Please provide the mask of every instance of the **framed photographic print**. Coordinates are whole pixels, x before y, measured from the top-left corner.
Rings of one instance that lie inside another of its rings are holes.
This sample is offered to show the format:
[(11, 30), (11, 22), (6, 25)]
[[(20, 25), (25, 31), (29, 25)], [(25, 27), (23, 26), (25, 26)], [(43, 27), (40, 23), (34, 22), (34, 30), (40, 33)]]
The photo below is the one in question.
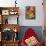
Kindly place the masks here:
[(2, 15), (9, 15), (9, 10), (2, 10)]
[(9, 13), (10, 15), (14, 15), (14, 10), (10, 10)]
[(13, 13), (11, 10), (10, 15), (14, 15), (14, 11)]
[(13, 15), (17, 15), (19, 13), (15, 10), (10, 10), (10, 13), (8, 14)]
[(34, 14), (36, 13), (35, 10), (35, 6), (26, 6), (26, 19), (35, 19), (36, 15)]

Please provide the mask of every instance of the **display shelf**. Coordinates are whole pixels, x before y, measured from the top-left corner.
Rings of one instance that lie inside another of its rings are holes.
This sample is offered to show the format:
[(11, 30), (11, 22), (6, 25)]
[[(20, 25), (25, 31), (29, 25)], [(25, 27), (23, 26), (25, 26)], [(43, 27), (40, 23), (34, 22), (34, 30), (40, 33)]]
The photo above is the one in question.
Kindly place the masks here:
[[(0, 20), (1, 21), (0, 24), (18, 24), (18, 20), (19, 12), (19, 7), (0, 7), (0, 17), (1, 15)], [(9, 19), (9, 17), (10, 17), (10, 18)]]
[(0, 46), (18, 46), (18, 41), (19, 41), (18, 37), (19, 27), (18, 21), (19, 13), (19, 7), (0, 7), (0, 38), (1, 36), (0, 41)]

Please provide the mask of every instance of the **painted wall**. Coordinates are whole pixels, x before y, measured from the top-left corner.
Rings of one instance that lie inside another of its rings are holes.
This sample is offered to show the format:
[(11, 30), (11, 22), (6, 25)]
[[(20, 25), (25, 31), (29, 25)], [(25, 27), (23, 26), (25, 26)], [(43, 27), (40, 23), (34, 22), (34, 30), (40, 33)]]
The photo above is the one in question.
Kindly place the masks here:
[(28, 28), (32, 28), (37, 35), (38, 38), (41, 43), (43, 43), (43, 37), (44, 39), (43, 30), (41, 26), (21, 26), (20, 29), (19, 35), (20, 43), (24, 35)]
[[(43, 16), (44, 18), (43, 13), (43, 9), (42, 2), (44, 1), (40, 0), (17, 0), (17, 2), (18, 4), (16, 5), (20, 7), (19, 14), (20, 15), (19, 18), (19, 22), (20, 26), (43, 26), (44, 22), (43, 24)], [(36, 19), (34, 20), (26, 20), (25, 17), (25, 7), (27, 6), (35, 6), (36, 8)], [(12, 6), (10, 7), (14, 6), (15, 6), (15, 5), (14, 1), (16, 0), (8, 0), (10, 1), (6, 0), (0, 0), (0, 6), (2, 7), (6, 6), (4, 7), (8, 7)]]
[[(21, 22), (22, 27), (23, 25), (26, 26), (42, 26), (43, 24), (43, 11), (42, 0), (28, 0), (24, 1), (22, 0), (21, 2), (21, 6), (20, 10), (21, 8), (20, 13), (20, 18), (19, 18), (20, 22), (19, 25)], [(36, 8), (36, 19), (34, 20), (26, 20), (25, 17), (25, 6), (35, 6)], [(25, 2), (26, 2), (26, 3), (25, 4)], [(20, 19), (21, 18), (21, 21)]]
[[(44, 40), (42, 38), (43, 38), (43, 30), (42, 30), (42, 27), (39, 27), (39, 26), (43, 26), (44, 23), (43, 24), (44, 16), (43, 16), (43, 6), (42, 6), (42, 2), (43, 2), (42, 0), (17, 0), (18, 4), (17, 6), (19, 6), (20, 8), (19, 8), (19, 14), (20, 16), (19, 16), (19, 24), (20, 24), (20, 26), (35, 26), (31, 28), (35, 29), (35, 31), (37, 34), (41, 42)], [(26, 6), (35, 6), (36, 7), (36, 19), (35, 20), (27, 20), (25, 19), (25, 8)], [(15, 3), (14, 2), (15, 0), (0, 0), (0, 7), (4, 7), (5, 6), (5, 7), (12, 7), (15, 6)], [(21, 30), (20, 30), (20, 41), (24, 32), (27, 31), (25, 29), (27, 29), (28, 27), (21, 27)], [(10, 21), (12, 22), (10, 18), (12, 18), (12, 17), (9, 17), (9, 20), (10, 20), (9, 23), (10, 23)], [(14, 21), (13, 22), (15, 22), (15, 20), (13, 19)], [(36, 26), (36, 27), (35, 27)], [(22, 35), (21, 34), (22, 34)]]
[(17, 24), (17, 16), (9, 16), (8, 19), (8, 24)]

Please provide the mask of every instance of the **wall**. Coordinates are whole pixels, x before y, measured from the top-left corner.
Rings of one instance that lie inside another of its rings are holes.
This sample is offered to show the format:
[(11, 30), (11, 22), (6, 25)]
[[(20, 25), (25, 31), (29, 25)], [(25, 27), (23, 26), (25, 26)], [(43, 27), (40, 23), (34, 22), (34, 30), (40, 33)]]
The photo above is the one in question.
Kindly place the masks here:
[(43, 39), (44, 35), (43, 37), (43, 31), (41, 26), (21, 26), (20, 29), (19, 35), (20, 43), (24, 35), (28, 28), (32, 28), (37, 35), (38, 38), (41, 43), (43, 43)]
[(9, 16), (8, 19), (8, 24), (17, 24), (17, 16)]
[[(17, 0), (18, 5), (16, 5), (20, 7), (19, 14), (20, 15), (19, 18), (19, 22), (20, 26), (43, 26), (44, 22), (43, 24), (43, 16), (44, 18), (43, 13), (43, 9), (42, 2), (44, 1), (40, 0)], [(25, 17), (25, 7), (27, 6), (35, 6), (36, 8), (36, 19), (34, 20), (26, 20)], [(16, 0), (8, 0), (10, 1), (6, 0), (1, 0), (0, 2), (0, 6), (3, 7), (5, 6), (6, 7), (12, 6), (11, 7), (15, 5), (14, 1)]]
[[(20, 10), (21, 8), (20, 13), (20, 18), (19, 18), (20, 22), (19, 25), (21, 22), (22, 27), (23, 25), (26, 26), (42, 26), (43, 24), (43, 11), (42, 0), (33, 0), (29, 1), (31, 0), (27, 0), (25, 1), (21, 0), (21, 6)], [(32, 6), (36, 6), (36, 19), (34, 20), (26, 20), (25, 17), (25, 6), (30, 6), (28, 5)], [(26, 3), (25, 4), (25, 2), (26, 2)], [(21, 18), (21, 21), (20, 19)]]
[[(39, 38), (40, 42), (43, 42), (43, 31), (41, 26), (44, 26), (43, 19), (44, 21), (43, 8), (42, 4), (43, 0), (17, 0), (18, 5), (16, 5), (20, 7), (19, 10), (19, 16), (20, 14), (19, 19), (19, 23), (21, 27), (19, 27), (21, 28), (19, 33), (20, 37), (19, 37), (21, 41), (21, 37), (22, 38), (24, 32), (25, 32), (27, 28), (30, 28), (28, 27), (27, 26), (33, 26), (31, 28), (33, 28), (37, 34)], [(25, 17), (25, 7), (27, 6), (35, 6), (36, 8), (36, 19), (34, 20), (26, 20)], [(14, 7), (15, 5), (14, 1), (16, 0), (0, 0), (0, 7), (5, 7), (3, 6), (8, 7)], [(9, 17), (10, 22), (9, 20), (10, 23), (12, 17)], [(23, 27), (21, 26), (25, 26), (26, 27)], [(14, 19), (13, 23), (15, 21)], [(15, 18), (15, 17), (14, 16), (14, 18)]]

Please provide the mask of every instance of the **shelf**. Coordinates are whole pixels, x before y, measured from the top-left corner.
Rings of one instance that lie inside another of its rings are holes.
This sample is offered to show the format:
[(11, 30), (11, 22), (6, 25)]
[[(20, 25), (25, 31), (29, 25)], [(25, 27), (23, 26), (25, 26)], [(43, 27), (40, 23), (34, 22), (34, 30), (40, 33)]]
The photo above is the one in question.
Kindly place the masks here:
[(2, 16), (2, 24), (18, 24), (18, 16), (14, 16), (10, 15), (12, 16)]
[(0, 7), (0, 17), (1, 15), (0, 20), (1, 21), (0, 24), (18, 24), (18, 20), (19, 12), (19, 7)]
[(20, 29), (18, 24), (1, 24), (0, 27), (1, 25), (1, 30), (2, 30), (6, 28), (12, 29), (14, 31), (16, 28), (18, 33), (19, 29)]
[(19, 7), (0, 7), (0, 14), (5, 15), (20, 15), (18, 14), (19, 10)]
[(0, 46), (18, 46), (18, 43), (20, 42), (16, 41), (10, 41), (12, 42), (8, 41), (9, 42), (5, 41), (6, 42), (1, 41), (0, 44)]
[[(18, 33), (20, 28), (18, 23), (18, 17), (19, 17), (19, 7), (0, 7), (0, 31), (1, 33), (0, 34), (1, 39), (0, 39), (0, 46), (18, 46), (18, 42), (20, 41), (18, 40)], [(7, 39), (5, 35), (7, 35)], [(6, 31), (6, 34), (5, 34), (5, 31)], [(13, 22), (13, 21), (15, 21)], [(8, 32), (8, 33), (7, 32)], [(11, 32), (12, 32), (12, 33)], [(4, 35), (5, 34), (5, 35)], [(4, 37), (3, 36), (4, 36)], [(16, 36), (16, 37), (15, 37)], [(6, 38), (6, 39), (5, 39)], [(15, 39), (15, 40), (14, 40)], [(7, 40), (8, 40), (8, 41)]]
[(20, 41), (18, 40), (14, 41), (10, 40), (11, 41), (3, 41), (1, 42), (8, 43), (13, 43), (14, 42), (15, 43)]
[(6, 42), (1, 42), (2, 44), (0, 45), (5, 46), (18, 46), (18, 43), (20, 42), (16, 41), (4, 41)]

